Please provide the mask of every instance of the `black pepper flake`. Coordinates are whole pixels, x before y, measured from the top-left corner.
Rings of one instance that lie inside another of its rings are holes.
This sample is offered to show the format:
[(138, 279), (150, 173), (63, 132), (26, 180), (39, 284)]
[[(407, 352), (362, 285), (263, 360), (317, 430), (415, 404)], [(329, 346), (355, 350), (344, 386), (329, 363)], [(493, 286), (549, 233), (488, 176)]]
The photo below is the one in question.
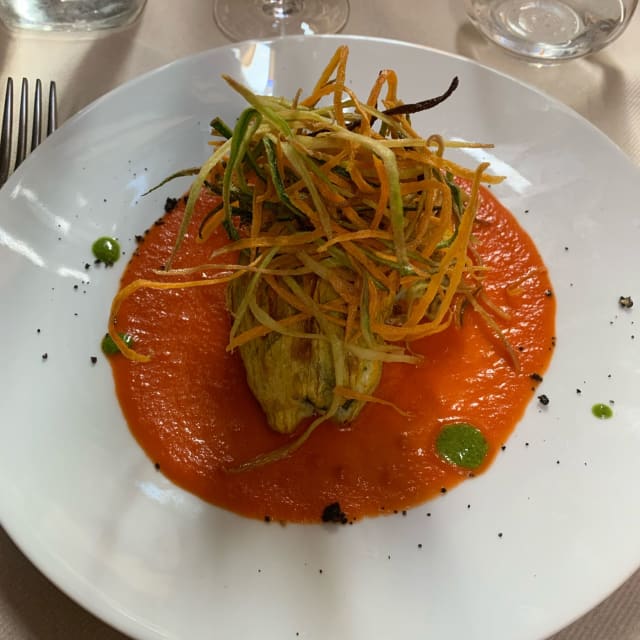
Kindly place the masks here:
[(36, 333), (39, 334), (41, 333), (41, 329), (39, 328), (37, 328)]
[(154, 223), (155, 226), (160, 226), (165, 224), (165, 220), (162, 218), (158, 218)]
[(549, 403), (550, 402), (548, 397), (546, 394), (542, 394), (537, 398), (542, 405), (547, 406)]
[(499, 538), (502, 538), (503, 537), (503, 533), (501, 532), (499, 532), (498, 535)]
[(48, 352), (47, 354), (46, 352), (42, 354), (42, 360), (45, 361), (48, 359)]
[(135, 235), (135, 240), (138, 244), (143, 242), (144, 240), (144, 236), (142, 235)]
[(159, 471), (160, 469), (160, 464), (159, 462), (155, 462), (154, 466), (156, 471)]
[(506, 445), (502, 445), (501, 448), (502, 451), (505, 451), (506, 449)]
[(426, 516), (429, 517), (431, 517), (431, 512), (427, 512)]
[(269, 515), (265, 515), (264, 518), (264, 522), (269, 523), (271, 522), (271, 517)]
[(417, 547), (419, 548), (417, 549), (422, 549), (422, 543), (418, 543)]
[(403, 516), (406, 516), (407, 514), (407, 510), (403, 510), (402, 513)]
[(74, 290), (78, 290), (79, 286), (78, 284), (74, 284), (73, 287)]
[(631, 297), (629, 296), (620, 296), (619, 299), (619, 304), (621, 307), (629, 309), (633, 307), (633, 301)]
[(544, 295), (547, 297), (552, 297), (553, 295), (553, 294), (552, 290), (548, 289), (546, 291), (545, 289)]
[(174, 198), (168, 197), (165, 202), (164, 209), (165, 212), (168, 213), (174, 210), (177, 205), (178, 202), (176, 198)]
[(97, 363), (98, 359), (96, 356), (91, 356), (90, 359), (91, 362), (94, 366)]
[(86, 269), (84, 270), (89, 270), (91, 265), (89, 263), (85, 263), (84, 268)]
[(339, 502), (333, 502), (326, 506), (323, 511), (321, 517), (322, 522), (329, 523), (336, 523), (347, 524), (348, 519), (343, 511), (341, 510)]
[(444, 487), (443, 486), (440, 490), (441, 495), (442, 494), (445, 494), (447, 491), (448, 490)]
[(531, 379), (537, 382), (542, 382), (543, 380), (542, 376), (539, 374), (535, 372), (529, 375), (530, 379)]
[(576, 392), (578, 395), (582, 393), (581, 389), (579, 387), (578, 389), (577, 387)]

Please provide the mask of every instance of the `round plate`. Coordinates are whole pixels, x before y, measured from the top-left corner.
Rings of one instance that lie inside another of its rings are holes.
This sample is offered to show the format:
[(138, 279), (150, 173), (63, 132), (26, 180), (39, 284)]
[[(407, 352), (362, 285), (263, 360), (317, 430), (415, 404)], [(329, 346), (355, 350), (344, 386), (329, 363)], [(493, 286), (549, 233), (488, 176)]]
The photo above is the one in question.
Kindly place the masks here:
[[(608, 139), (566, 107), (509, 78), (464, 59), (404, 43), (338, 36), (293, 38), (231, 45), (176, 62), (119, 88), (71, 119), (28, 159), (0, 192), (0, 296), (3, 308), (0, 380), (0, 517), (9, 534), (36, 565), (75, 600), (113, 626), (139, 639), (223, 637), (302, 638), (411, 638), (519, 640), (544, 638), (596, 604), (640, 566), (640, 430), (640, 330), (636, 310), (619, 307), (619, 296), (639, 296), (637, 271), (640, 234), (638, 170)], [(110, 368), (98, 347), (126, 257), (109, 270), (93, 264), (90, 244), (101, 235), (118, 236), (128, 256), (135, 246), (135, 238), (161, 214), (165, 198), (187, 188), (188, 178), (142, 198), (143, 192), (177, 169), (199, 165), (208, 154), (209, 122), (217, 114), (232, 123), (244, 105), (220, 78), (226, 72), (260, 93), (293, 96), (299, 86), (308, 92), (338, 44), (350, 45), (349, 79), (354, 89), (364, 96), (381, 68), (394, 68), (399, 75), (399, 94), (407, 103), (440, 94), (457, 74), (461, 86), (446, 103), (413, 119), (418, 131), (496, 144), (494, 150), (457, 152), (458, 159), (472, 166), (484, 158), (509, 179), (495, 191), (536, 241), (551, 274), (557, 301), (557, 348), (540, 390), (551, 400), (545, 407), (533, 402), (489, 472), (406, 514), (370, 519), (349, 527), (279, 525), (247, 520), (204, 503), (167, 482), (130, 436), (115, 397)], [(600, 401), (613, 406), (613, 419), (597, 420), (590, 409)]]

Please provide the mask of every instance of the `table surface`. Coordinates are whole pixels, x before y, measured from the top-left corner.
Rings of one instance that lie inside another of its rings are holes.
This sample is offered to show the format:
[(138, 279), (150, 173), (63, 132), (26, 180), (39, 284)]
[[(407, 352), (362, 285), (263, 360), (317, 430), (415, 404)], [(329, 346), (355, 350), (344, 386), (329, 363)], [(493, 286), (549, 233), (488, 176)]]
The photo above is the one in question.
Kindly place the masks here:
[[(394, 3), (383, 0), (351, 0), (351, 14), (343, 33), (399, 39), (462, 55), (527, 82), (564, 102), (602, 130), (640, 165), (640, 17), (636, 15), (625, 33), (606, 50), (587, 58), (547, 68), (528, 64), (506, 54), (480, 37), (465, 19), (461, 0), (400, 0)], [(0, 87), (4, 87), (7, 76), (38, 78), (57, 81), (60, 123), (121, 83), (182, 57), (228, 43), (212, 19), (212, 0), (149, 0), (140, 20), (129, 29), (82, 37), (10, 33), (0, 27)], [(26, 559), (0, 528), (0, 637), (5, 640), (67, 640), (71, 638), (90, 638), (94, 640), (126, 640), (124, 636), (87, 613), (56, 588)], [(640, 571), (599, 606), (554, 636), (552, 640), (640, 640)]]

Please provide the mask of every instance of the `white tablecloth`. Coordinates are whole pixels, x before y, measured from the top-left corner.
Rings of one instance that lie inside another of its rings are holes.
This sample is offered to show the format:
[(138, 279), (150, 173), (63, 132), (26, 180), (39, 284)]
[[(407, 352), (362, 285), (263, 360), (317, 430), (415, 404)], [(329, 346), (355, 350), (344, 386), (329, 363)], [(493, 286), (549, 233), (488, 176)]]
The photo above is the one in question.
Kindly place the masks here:
[[(461, 0), (351, 0), (351, 14), (344, 32), (404, 40), (469, 57), (538, 87), (572, 107), (611, 137), (636, 163), (640, 163), (640, 15), (635, 16), (625, 34), (605, 51), (585, 59), (547, 68), (527, 64), (505, 54), (482, 39), (465, 20)], [(140, 21), (133, 28), (92, 37), (45, 36), (10, 33), (0, 28), (0, 87), (4, 88), (7, 76), (57, 81), (59, 100), (59, 120), (63, 121), (92, 101), (125, 81), (177, 59), (228, 42), (212, 20), (212, 0), (149, 0)], [(40, 574), (0, 529), (0, 637), (4, 640), (67, 640), (79, 638), (97, 640), (125, 640), (123, 635), (111, 629), (75, 604)], [(597, 608), (555, 636), (552, 640), (640, 640), (640, 571)]]

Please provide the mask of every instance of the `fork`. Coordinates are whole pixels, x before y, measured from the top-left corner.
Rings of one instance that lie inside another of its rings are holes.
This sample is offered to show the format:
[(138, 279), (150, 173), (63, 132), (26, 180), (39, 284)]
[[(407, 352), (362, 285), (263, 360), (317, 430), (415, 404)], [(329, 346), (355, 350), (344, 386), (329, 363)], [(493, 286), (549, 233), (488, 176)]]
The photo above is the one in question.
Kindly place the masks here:
[[(13, 78), (8, 78), (6, 87), (0, 138), (0, 187), (5, 183), (11, 173), (13, 113)], [(28, 104), (28, 95), (29, 91), (27, 78), (22, 78), (18, 123), (17, 142), (15, 152), (14, 170), (23, 162), (27, 154)], [(30, 152), (34, 150), (40, 143), (42, 139), (42, 85), (41, 80), (37, 78), (35, 86)], [(55, 82), (51, 81), (49, 88), (46, 136), (50, 135), (57, 127), (57, 99)]]

